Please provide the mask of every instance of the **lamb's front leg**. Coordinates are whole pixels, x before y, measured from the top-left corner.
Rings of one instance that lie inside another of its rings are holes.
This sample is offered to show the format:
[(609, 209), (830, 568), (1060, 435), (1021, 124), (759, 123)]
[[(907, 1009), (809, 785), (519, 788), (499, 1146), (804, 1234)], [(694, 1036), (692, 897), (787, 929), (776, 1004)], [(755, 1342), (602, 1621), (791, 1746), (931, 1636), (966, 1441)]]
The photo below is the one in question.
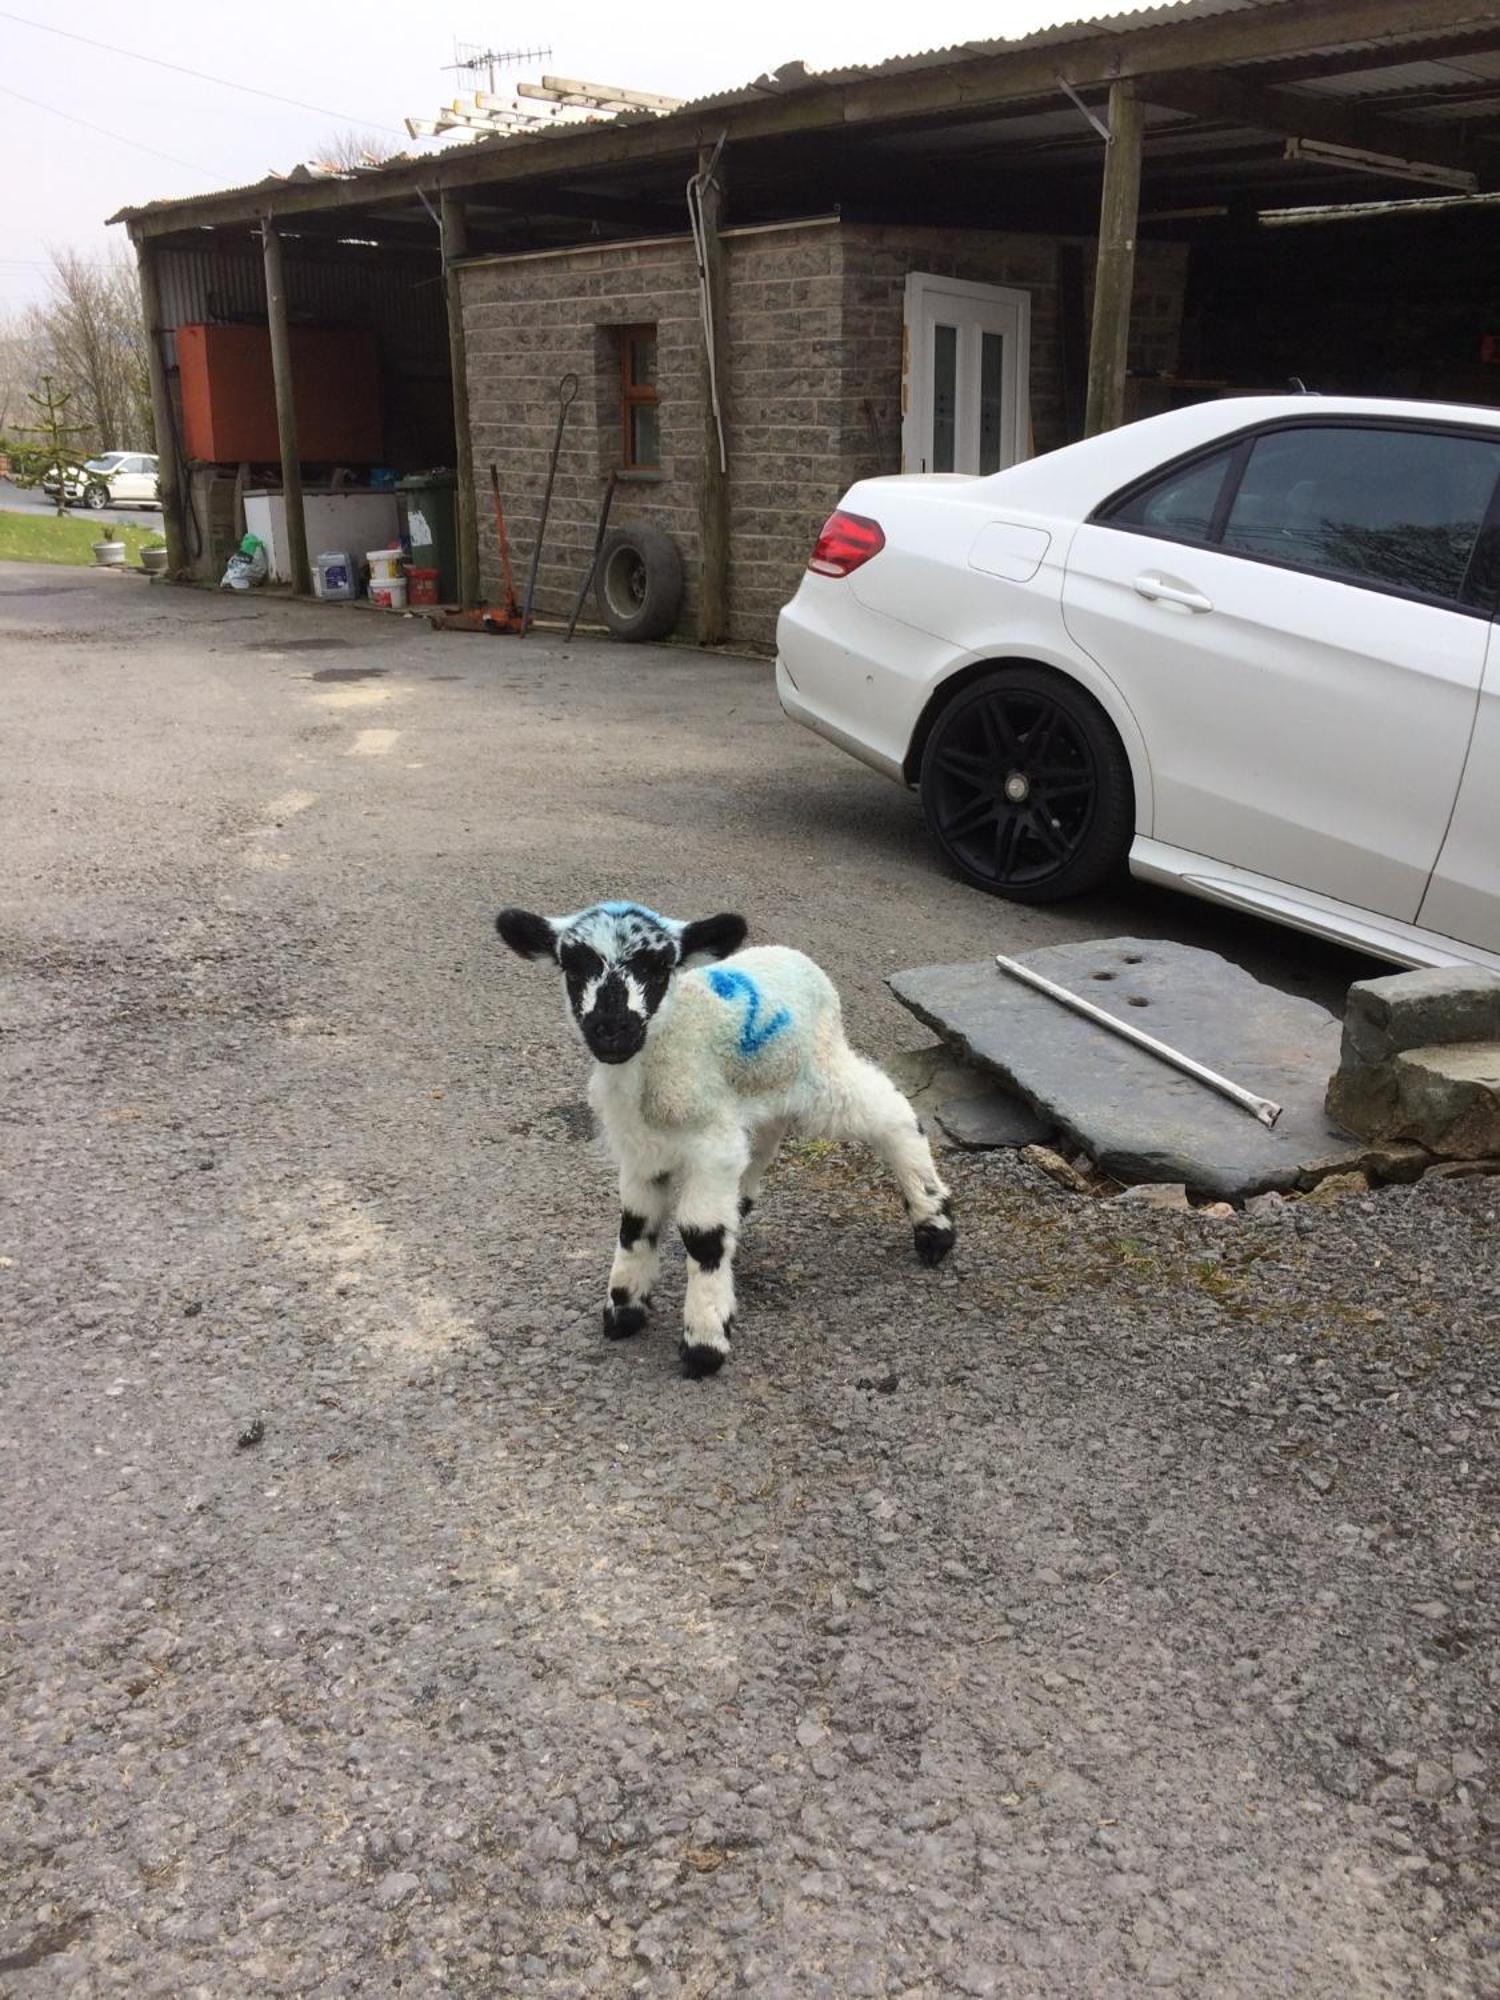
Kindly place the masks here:
[(660, 1258), (660, 1234), (670, 1206), (670, 1176), (663, 1174), (648, 1178), (627, 1167), (620, 1175), (621, 1214), (617, 1242), (609, 1278), (609, 1299), (604, 1308), (603, 1328), (606, 1339), (623, 1339), (641, 1332), (646, 1322)]
[(677, 1221), (688, 1259), (683, 1335), (679, 1350), (684, 1374), (698, 1378), (717, 1372), (729, 1354), (735, 1308), (733, 1258), (737, 1240), (740, 1180), (749, 1162), (749, 1149), (742, 1134), (726, 1135), (722, 1145), (696, 1159), (683, 1175), (677, 1202)]

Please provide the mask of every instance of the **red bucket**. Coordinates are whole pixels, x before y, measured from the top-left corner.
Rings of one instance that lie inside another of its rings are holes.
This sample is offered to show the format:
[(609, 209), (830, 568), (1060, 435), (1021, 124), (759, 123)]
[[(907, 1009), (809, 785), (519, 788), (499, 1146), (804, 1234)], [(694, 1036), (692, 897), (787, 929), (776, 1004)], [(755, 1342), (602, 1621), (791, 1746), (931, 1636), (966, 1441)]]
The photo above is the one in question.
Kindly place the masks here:
[(413, 567), (408, 568), (409, 585), (408, 602), (413, 605), (436, 605), (439, 601), (438, 590), (439, 572), (436, 568)]

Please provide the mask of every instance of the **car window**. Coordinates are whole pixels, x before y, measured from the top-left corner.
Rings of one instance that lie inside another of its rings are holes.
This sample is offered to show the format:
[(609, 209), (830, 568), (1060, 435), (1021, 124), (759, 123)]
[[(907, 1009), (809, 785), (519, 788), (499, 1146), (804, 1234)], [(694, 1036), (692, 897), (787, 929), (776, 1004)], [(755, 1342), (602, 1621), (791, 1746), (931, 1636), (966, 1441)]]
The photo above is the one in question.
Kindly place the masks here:
[(1500, 473), (1500, 440), (1398, 429), (1308, 426), (1271, 433), (1256, 439), (1224, 526), (1222, 549), (1295, 567), (1456, 601), (1462, 599), (1466, 573)]
[(1230, 447), (1175, 470), (1161, 480), (1135, 492), (1106, 515), (1111, 524), (1131, 526), (1177, 540), (1208, 541), (1226, 473), (1238, 447)]

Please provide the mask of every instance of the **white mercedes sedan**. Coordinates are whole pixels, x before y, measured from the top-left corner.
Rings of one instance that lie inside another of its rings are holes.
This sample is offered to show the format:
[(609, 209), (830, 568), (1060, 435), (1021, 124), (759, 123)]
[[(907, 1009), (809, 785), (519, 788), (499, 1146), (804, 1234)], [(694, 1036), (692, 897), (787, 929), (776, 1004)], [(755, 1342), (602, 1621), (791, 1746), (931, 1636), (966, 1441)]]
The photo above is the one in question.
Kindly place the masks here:
[(777, 690), (785, 713), (921, 795), (929, 831), (953, 867), (974, 886), (1017, 901), (1045, 902), (1090, 890), (1119, 868), (1414, 966), (1477, 962), (1500, 970), (1500, 586), (1500, 411), (1429, 403), (1293, 396), (1220, 400), (1150, 418), (989, 475), (896, 476), (857, 483), (825, 525), (799, 589), (778, 622)]

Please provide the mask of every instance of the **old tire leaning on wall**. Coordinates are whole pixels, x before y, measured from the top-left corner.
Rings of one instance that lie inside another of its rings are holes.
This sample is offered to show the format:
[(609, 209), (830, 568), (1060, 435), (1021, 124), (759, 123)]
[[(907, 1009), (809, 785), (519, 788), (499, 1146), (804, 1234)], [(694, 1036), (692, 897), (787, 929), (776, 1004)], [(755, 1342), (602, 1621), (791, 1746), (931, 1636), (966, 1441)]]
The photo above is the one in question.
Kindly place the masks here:
[(602, 620), (616, 638), (632, 643), (662, 639), (674, 630), (681, 607), (684, 586), (682, 558), (675, 541), (663, 530), (649, 526), (629, 526), (610, 529), (600, 552), (595, 585), (596, 602)]

